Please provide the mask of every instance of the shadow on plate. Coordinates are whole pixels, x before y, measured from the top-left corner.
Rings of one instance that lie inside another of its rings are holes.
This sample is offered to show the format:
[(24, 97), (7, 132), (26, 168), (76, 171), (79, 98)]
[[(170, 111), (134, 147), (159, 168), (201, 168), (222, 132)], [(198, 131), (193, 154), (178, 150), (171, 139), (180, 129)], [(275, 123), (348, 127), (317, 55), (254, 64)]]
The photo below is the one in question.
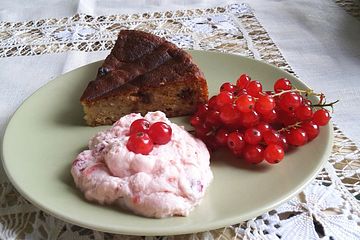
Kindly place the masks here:
[(71, 77), (67, 77), (65, 78), (66, 84), (70, 84), (72, 86), (66, 88), (62, 91), (63, 97), (59, 100), (58, 107), (58, 111), (55, 116), (54, 115), (56, 124), (64, 125), (69, 126), (86, 126), (85, 120), (83, 119), (84, 113), (80, 102), (80, 98), (89, 81), (89, 77), (80, 75), (80, 76), (76, 75), (76, 79), (71, 79)]
[(75, 101), (70, 104), (67, 105), (70, 106), (66, 109), (60, 109), (55, 119), (56, 123), (57, 124), (69, 126), (87, 126), (84, 119), (83, 118), (83, 114), (84, 116), (83, 110), (79, 102), (79, 100), (73, 100)]

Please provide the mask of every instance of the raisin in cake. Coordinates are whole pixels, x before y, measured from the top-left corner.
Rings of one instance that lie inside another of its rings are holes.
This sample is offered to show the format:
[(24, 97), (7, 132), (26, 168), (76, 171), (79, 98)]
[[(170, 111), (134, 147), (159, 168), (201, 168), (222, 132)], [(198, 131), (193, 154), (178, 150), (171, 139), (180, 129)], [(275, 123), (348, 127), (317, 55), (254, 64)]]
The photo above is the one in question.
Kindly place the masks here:
[(133, 30), (122, 30), (119, 34), (114, 47), (99, 69), (95, 80), (90, 81), (80, 100), (85, 112), (85, 119), (88, 124), (92, 126), (108, 124), (112, 124), (122, 116), (132, 112), (144, 114), (148, 112), (157, 110), (165, 112), (168, 117), (187, 115), (194, 112), (198, 104), (206, 102), (208, 98), (208, 93), (207, 84), (203, 74), (194, 62), (188, 53), (162, 38), (149, 33)]

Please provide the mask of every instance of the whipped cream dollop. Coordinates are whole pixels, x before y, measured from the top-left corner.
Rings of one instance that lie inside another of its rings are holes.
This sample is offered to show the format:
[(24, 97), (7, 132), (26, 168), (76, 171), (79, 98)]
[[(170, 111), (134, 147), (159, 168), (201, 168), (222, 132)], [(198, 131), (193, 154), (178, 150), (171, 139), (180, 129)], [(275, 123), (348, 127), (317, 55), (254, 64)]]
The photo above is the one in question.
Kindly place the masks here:
[(158, 111), (147, 114), (143, 117), (151, 123), (160, 122), (166, 122), (172, 129), (171, 141), (163, 145), (155, 145), (152, 151), (147, 155), (137, 154), (127, 149), (126, 144), (129, 137), (129, 130), (131, 123), (143, 116), (134, 113), (127, 115), (118, 120), (110, 129), (98, 133), (89, 141), (89, 149), (80, 153), (73, 162), (71, 172), (76, 185), (84, 194), (87, 200), (97, 202), (101, 204), (115, 204), (131, 210), (137, 214), (149, 217), (161, 218), (172, 216), (187, 216), (202, 200), (209, 185), (214, 177), (210, 168), (210, 155), (204, 143), (190, 134), (182, 127), (170, 122), (163, 112)]

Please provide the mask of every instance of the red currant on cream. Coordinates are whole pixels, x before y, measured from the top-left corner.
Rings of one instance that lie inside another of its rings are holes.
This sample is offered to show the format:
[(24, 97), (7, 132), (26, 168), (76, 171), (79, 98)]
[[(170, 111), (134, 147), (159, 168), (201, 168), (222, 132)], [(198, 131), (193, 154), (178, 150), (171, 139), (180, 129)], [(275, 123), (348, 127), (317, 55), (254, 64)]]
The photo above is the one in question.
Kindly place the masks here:
[(167, 124), (163, 122), (154, 122), (150, 127), (148, 133), (154, 144), (157, 144), (162, 145), (168, 143), (171, 139), (172, 134), (172, 130), (170, 126)]
[(152, 151), (153, 147), (153, 142), (149, 136), (149, 135), (143, 132), (138, 132), (136, 133), (131, 134), (126, 145), (126, 146), (130, 152), (131, 151), (137, 154), (140, 154), (147, 155)]
[(131, 125), (130, 124), (130, 129), (129, 133), (130, 135), (133, 134), (140, 132), (144, 132), (145, 133), (149, 130), (150, 124), (150, 122), (145, 119), (138, 119), (134, 121), (133, 121)]

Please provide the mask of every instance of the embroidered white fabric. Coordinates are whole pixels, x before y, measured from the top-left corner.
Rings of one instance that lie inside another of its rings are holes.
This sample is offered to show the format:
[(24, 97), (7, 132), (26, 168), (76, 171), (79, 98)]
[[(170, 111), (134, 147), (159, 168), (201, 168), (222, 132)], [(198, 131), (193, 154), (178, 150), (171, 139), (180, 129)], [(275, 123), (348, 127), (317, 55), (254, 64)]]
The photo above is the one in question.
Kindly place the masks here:
[[(120, 29), (139, 29), (148, 31), (164, 37), (184, 48), (230, 52), (264, 60), (294, 74), (275, 45), (257, 20), (247, 4), (234, 4), (224, 7), (125, 15), (93, 16), (80, 14), (60, 19), (46, 19), (23, 22), (0, 22), (0, 57), (37, 55), (70, 51), (98, 51), (111, 49)], [(206, 232), (178, 236), (156, 237), (146, 237), (146, 239), (203, 239), (226, 238), (257, 239), (360, 239), (360, 207), (357, 199), (360, 199), (360, 157), (359, 148), (336, 128), (333, 153), (322, 171), (311, 184), (304, 189), (299, 195), (277, 208), (258, 217), (236, 225)], [(79, 227), (62, 221), (45, 213), (28, 202), (16, 192), (6, 177), (2, 177), (0, 184), (0, 239), (136, 239), (140, 237), (109, 234)]]

